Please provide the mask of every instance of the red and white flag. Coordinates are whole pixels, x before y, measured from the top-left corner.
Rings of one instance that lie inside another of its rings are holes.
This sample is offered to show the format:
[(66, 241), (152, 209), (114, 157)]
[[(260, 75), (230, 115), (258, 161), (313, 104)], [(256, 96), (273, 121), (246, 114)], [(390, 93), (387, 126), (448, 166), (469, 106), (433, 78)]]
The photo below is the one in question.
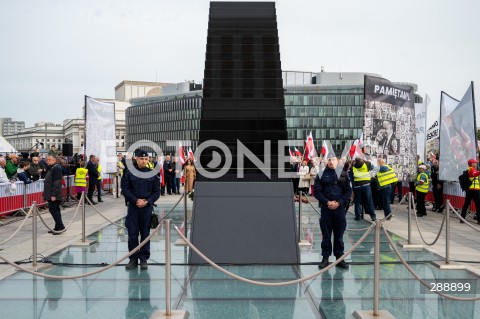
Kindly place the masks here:
[(293, 151), (289, 148), (289, 151), (290, 157), (295, 157), (295, 152)]
[(312, 159), (317, 157), (316, 151), (314, 146), (312, 133), (310, 132), (307, 138), (305, 148), (305, 159), (308, 161)]
[(295, 146), (295, 156), (302, 156), (302, 154)]
[(329, 153), (327, 144), (325, 140), (324, 140), (322, 144), (321, 154), (322, 154), (324, 159), (326, 159)]
[(188, 157), (190, 157), (192, 161), (192, 162), (196, 162), (195, 161), (194, 153), (191, 148), (189, 148), (188, 153)]
[[(355, 140), (354, 145), (353, 143), (352, 148), (350, 152), (351, 158), (354, 159), (359, 156), (362, 156), (363, 154), (362, 150), (360, 146), (360, 144), (363, 144), (363, 131), (359, 139)], [(355, 149), (352, 155), (352, 150), (354, 146), (355, 148)]]
[(179, 154), (178, 154), (180, 162), (182, 165), (186, 162), (185, 155), (182, 144), (180, 143), (182, 142), (179, 142), (179, 146), (178, 150)]

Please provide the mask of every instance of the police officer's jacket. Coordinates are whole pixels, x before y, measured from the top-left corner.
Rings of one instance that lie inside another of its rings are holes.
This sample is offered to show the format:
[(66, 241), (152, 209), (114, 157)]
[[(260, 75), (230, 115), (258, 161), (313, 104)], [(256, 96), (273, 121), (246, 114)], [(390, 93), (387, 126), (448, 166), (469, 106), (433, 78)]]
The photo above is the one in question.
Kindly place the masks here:
[(342, 207), (345, 207), (347, 201), (350, 200), (352, 193), (352, 189), (348, 178), (346, 173), (344, 171), (341, 175), (340, 181), (337, 176), (337, 172), (333, 169), (326, 167), (320, 179), (319, 175), (315, 178), (314, 189), (314, 194), (315, 198), (319, 201), (320, 206), (327, 206), (327, 201), (338, 201)]
[[(121, 182), (122, 188), (122, 192), (128, 202), (132, 205), (136, 205), (137, 199), (145, 199), (149, 202), (149, 206), (152, 207), (155, 202), (160, 196), (160, 181), (157, 174), (152, 177), (144, 178), (141, 176), (136, 176), (130, 171), (125, 172)], [(140, 168), (136, 167), (137, 170), (141, 172), (149, 172), (152, 170), (148, 168)]]

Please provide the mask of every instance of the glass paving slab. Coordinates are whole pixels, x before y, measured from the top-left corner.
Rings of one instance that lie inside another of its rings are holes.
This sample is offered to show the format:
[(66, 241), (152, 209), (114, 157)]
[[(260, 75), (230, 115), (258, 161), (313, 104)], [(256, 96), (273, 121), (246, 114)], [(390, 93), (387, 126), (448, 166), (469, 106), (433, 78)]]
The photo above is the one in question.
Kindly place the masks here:
[[(355, 310), (373, 310), (373, 290), (374, 232), (370, 234), (366, 239), (347, 259), (350, 264), (350, 270), (332, 269), (316, 278), (296, 285), (277, 287), (267, 287), (248, 284), (229, 277), (210, 266), (188, 266), (188, 248), (173, 245), (178, 238), (176, 231), (172, 230), (172, 309), (188, 310), (190, 318), (198, 319), (235, 318), (255, 319), (260, 318), (290, 319), (329, 318), (337, 319), (350, 318)], [(151, 257), (148, 270), (127, 271), (124, 267), (125, 260), (121, 265), (95, 275), (75, 280), (50, 280), (20, 272), (0, 281), (0, 308), (1, 318), (149, 318), (154, 311), (165, 309), (164, 228), (151, 242)], [(398, 260), (382, 232), (381, 236), (380, 309), (387, 310), (397, 318), (480, 318), (480, 302), (451, 301), (433, 294), (422, 293), (421, 286)], [(111, 225), (87, 237), (98, 241), (90, 247), (69, 247), (47, 257), (56, 265), (44, 272), (54, 275), (77, 275), (95, 270), (116, 260), (128, 253), (126, 229)], [(251, 265), (241, 266), (229, 265), (223, 267), (236, 274), (251, 279), (270, 282), (281, 282), (297, 279), (318, 271), (321, 235), (318, 225), (318, 214), (305, 204), (302, 219), (302, 239), (312, 242), (311, 247), (301, 247), (301, 265)], [(424, 251), (401, 251), (404, 257), (419, 276), (424, 279), (466, 279), (476, 283), (474, 291), (478, 297), (480, 291), (480, 282), (476, 276), (465, 270), (441, 270), (431, 265), (431, 261), (443, 259), (433, 253)], [(349, 249), (362, 235), (365, 231), (346, 231), (345, 236), (345, 250)], [(175, 225), (180, 226), (183, 221), (183, 208), (177, 208), (169, 217)], [(354, 223), (352, 215), (348, 214), (348, 227), (364, 228), (371, 224), (364, 221)], [(160, 205), (156, 210), (160, 215), (173, 206)], [(405, 240), (397, 236), (392, 236), (396, 242)], [(476, 295), (456, 294), (461, 297), (471, 297)]]

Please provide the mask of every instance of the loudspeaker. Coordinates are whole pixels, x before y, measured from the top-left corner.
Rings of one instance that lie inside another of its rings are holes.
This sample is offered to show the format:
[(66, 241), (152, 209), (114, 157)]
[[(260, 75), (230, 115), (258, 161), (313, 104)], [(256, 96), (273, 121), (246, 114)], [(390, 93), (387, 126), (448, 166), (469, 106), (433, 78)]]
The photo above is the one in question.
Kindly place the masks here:
[(63, 143), (62, 146), (62, 152), (64, 156), (73, 156), (73, 144), (69, 143)]

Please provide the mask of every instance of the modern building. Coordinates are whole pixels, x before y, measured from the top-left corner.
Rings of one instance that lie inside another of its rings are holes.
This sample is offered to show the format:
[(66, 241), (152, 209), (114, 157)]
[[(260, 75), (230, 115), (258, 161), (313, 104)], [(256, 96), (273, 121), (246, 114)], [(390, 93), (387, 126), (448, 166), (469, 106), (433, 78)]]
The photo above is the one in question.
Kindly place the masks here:
[[(342, 151), (347, 142), (359, 138), (363, 129), (364, 81), (364, 75), (381, 76), (373, 73), (313, 72), (284, 71), (282, 76), (284, 89), (288, 136), (289, 140), (299, 142), (292, 142), (291, 146), (295, 146), (299, 149), (303, 148), (303, 142), (311, 130), (316, 148), (320, 150), (322, 140), (329, 140), (336, 151)], [(191, 140), (193, 150), (198, 144), (198, 139), (202, 94), (200, 87), (190, 82), (186, 82), (161, 88), (167, 93), (155, 97), (135, 98), (131, 100), (131, 104), (126, 113), (126, 148), (140, 140), (149, 140), (158, 144), (165, 153), (173, 153), (174, 147), (166, 146), (166, 140)], [(415, 94), (415, 102), (420, 103), (423, 99)], [(412, 86), (417, 90), (416, 84), (401, 82)], [(179, 88), (177, 91), (171, 92), (172, 87)]]
[(23, 121), (13, 121), (12, 118), (0, 118), (0, 135), (4, 136), (17, 134), (17, 133), (25, 128), (25, 122)]

